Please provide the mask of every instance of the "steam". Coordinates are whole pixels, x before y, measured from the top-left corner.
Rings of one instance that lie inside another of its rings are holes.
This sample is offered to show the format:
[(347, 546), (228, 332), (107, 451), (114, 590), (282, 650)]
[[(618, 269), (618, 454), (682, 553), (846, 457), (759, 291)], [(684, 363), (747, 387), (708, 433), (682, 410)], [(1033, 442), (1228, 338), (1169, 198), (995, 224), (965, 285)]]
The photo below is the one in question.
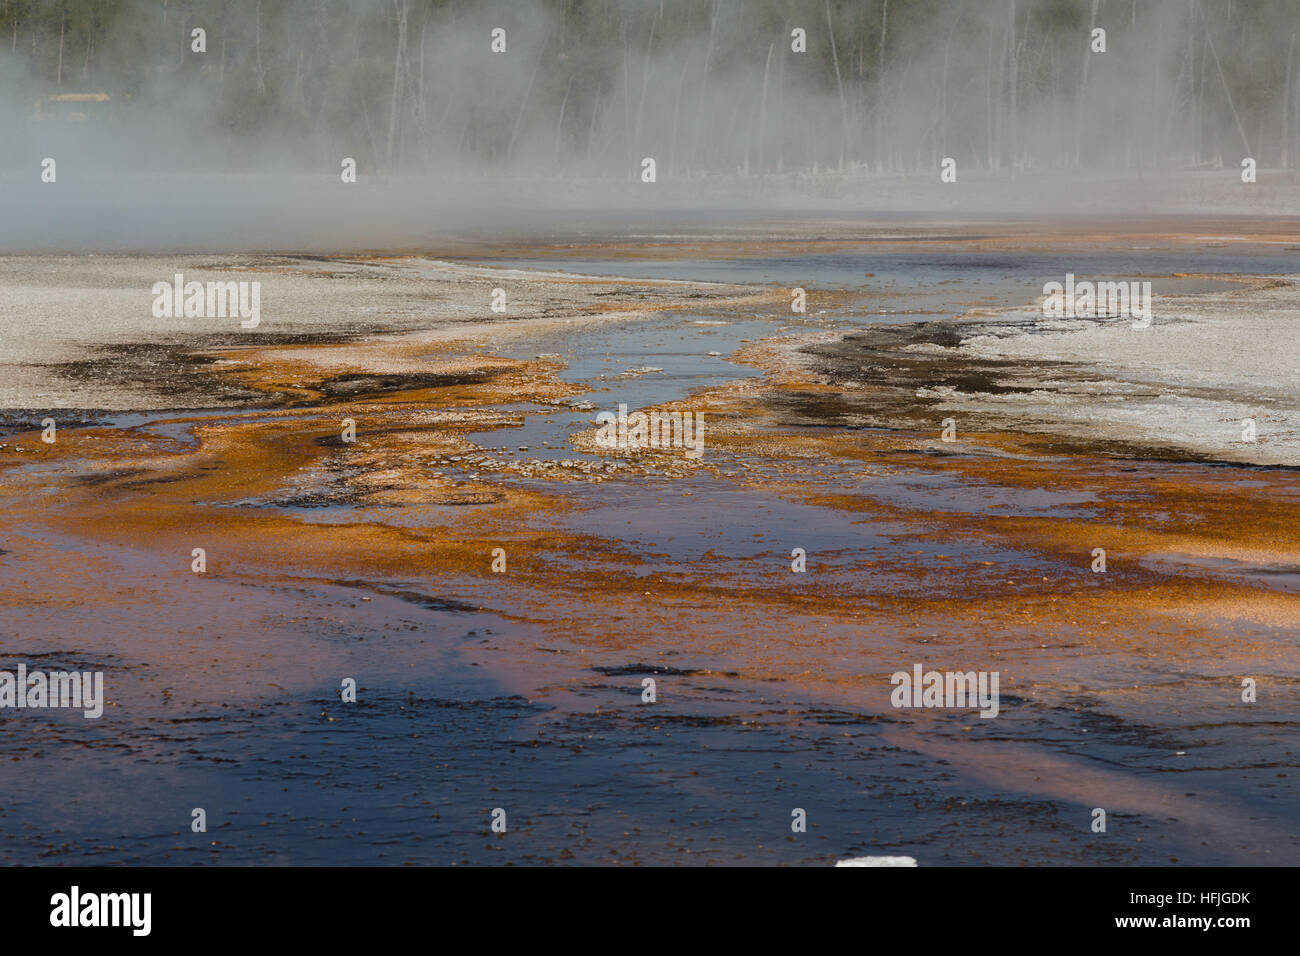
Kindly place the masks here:
[[(1212, 184), (1231, 198), (1238, 164), (1249, 156), (1264, 170), (1293, 168), (1300, 159), (1300, 51), (1293, 3), (1271, 0), (1226, 4), (1204, 0), (784, 0), (513, 0), (509, 2), (139, 0), (114, 5), (6, 6), (0, 12), (0, 250), (386, 249), (461, 235), (525, 235), (704, 222), (724, 211), (1089, 209), (1108, 198), (1115, 209), (1160, 211), (1197, 198), (1172, 181)], [(113, 114), (102, 122), (33, 121), (33, 105), (54, 93), (108, 92)], [(956, 160), (957, 189), (941, 185), (937, 171), (946, 156)], [(341, 182), (343, 159), (356, 160), (358, 183)], [(45, 158), (57, 160), (57, 182), (39, 179)], [(646, 157), (655, 159), (656, 182), (641, 181)], [(193, 51), (195, 28), (205, 30), (206, 52)], [(1092, 52), (1095, 29), (1105, 30), (1105, 52)], [(490, 47), (496, 29), (504, 31), (505, 53)]]

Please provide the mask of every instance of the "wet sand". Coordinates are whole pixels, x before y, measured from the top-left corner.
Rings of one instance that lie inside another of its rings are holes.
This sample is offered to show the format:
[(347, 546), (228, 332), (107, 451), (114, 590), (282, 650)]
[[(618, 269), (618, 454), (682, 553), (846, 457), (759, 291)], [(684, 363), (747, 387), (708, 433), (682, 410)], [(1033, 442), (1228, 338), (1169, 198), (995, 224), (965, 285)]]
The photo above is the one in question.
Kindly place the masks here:
[[(808, 317), (791, 319), (785, 288), (533, 274), (417, 259), (245, 263), (286, 284), (304, 319), (251, 338), (216, 329), (156, 346), (187, 357), (103, 382), (106, 353), (125, 369), (142, 336), (127, 326), (105, 354), (74, 343), (63, 358), (102, 380), (43, 393), (74, 412), (53, 446), (13, 424), (0, 439), (0, 495), (7, 518), (0, 553), (0, 625), (6, 658), (104, 670), (110, 704), (99, 722), (56, 714), (0, 714), (7, 862), (819, 862), (874, 852), (939, 863), (1298, 863), (1295, 773), (1300, 620), (1300, 485), (1291, 469), (1244, 463), (1146, 434), (1070, 430), (1068, 415), (990, 410), (979, 398), (1005, 376), (1066, 378), (1041, 364), (1057, 343), (1017, 345), (1014, 360), (979, 351), (979, 319), (837, 332), (855, 301), (846, 291), (811, 290)], [(664, 406), (705, 412), (707, 454), (602, 453), (589, 442), (592, 416), (656, 378), (615, 354), (626, 376), (567, 378), (601, 328), (600, 349), (643, 334), (681, 343), (692, 389)], [(889, 674), (919, 661), (928, 669), (1000, 671), (1001, 715), (891, 708)], [(1278, 286), (1262, 281), (1179, 305), (1202, 324), (1272, 303)], [(332, 300), (353, 318), (349, 328), (302, 328)], [(486, 296), (499, 283), (510, 289), (511, 315), (493, 317)], [(957, 401), (958, 441), (942, 442), (937, 424)], [(140, 412), (142, 397), (172, 394), (171, 410)], [(926, 394), (946, 375), (963, 385), (960, 396)], [(190, 809), (207, 809), (209, 833), (189, 832)], [(338, 701), (344, 676), (358, 679), (358, 703)], [(508, 833), (488, 831), (492, 808), (507, 809)], [(1240, 702), (1241, 678), (1258, 680), (1258, 703)], [(1109, 832), (1091, 833), (1092, 808), (1108, 809)], [(794, 807), (808, 810), (808, 834), (790, 833)], [(748, 251), (730, 240), (708, 246), (719, 258)], [(207, 550), (207, 573), (190, 572), (192, 548)], [(658, 701), (641, 703), (643, 678), (656, 679)], [(808, 572), (790, 571), (795, 547), (807, 550)], [(1096, 547), (1107, 549), (1107, 572), (1090, 570)], [(30, 283), (12, 282), (5, 303), (30, 293)], [(950, 240), (956, 257), (987, 240)], [(493, 573), (493, 549), (506, 550), (506, 572)], [(1081, 355), (1058, 356), (1082, 377)], [(339, 438), (350, 417), (358, 441)]]

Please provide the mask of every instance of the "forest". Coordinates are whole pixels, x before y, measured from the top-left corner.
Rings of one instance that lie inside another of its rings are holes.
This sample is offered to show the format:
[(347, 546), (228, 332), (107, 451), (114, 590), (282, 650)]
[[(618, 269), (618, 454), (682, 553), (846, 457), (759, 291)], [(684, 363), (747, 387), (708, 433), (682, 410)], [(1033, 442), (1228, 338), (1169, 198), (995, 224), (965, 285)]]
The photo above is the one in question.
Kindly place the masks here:
[(655, 156), (662, 176), (931, 171), (951, 155), (966, 167), (1014, 173), (1042, 168), (1192, 168), (1236, 164), (1249, 155), (1263, 167), (1294, 169), (1300, 156), (1300, 0), (515, 0), (0, 0), (0, 114), (11, 131), (30, 119), (33, 103), (57, 94), (103, 92), (111, 97), (116, 121), (192, 136), (211, 158), (236, 158), (252, 146), (334, 159), (342, 152), (391, 173), (505, 168), (541, 176), (633, 175), (642, 156)]

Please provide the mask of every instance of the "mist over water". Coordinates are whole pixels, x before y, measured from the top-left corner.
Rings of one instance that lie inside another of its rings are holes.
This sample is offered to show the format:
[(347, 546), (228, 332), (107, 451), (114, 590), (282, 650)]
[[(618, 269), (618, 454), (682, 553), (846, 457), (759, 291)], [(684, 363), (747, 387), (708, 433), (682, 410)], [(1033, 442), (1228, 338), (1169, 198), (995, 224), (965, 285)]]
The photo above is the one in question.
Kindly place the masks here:
[[(1297, 208), (1300, 4), (1293, 0), (1210, 3), (1203, 0), (819, 0), (529, 0), (525, 2), (134, 1), (71, 5), (43, 2), (0, 9), (0, 250), (388, 249), (453, 236), (573, 234), (617, 224), (665, 229), (769, 213), (781, 216), (856, 212), (955, 213), (1182, 212), (1275, 213)], [(109, 103), (54, 106), (49, 96), (106, 93)], [(1258, 162), (1259, 182), (1243, 190), (1239, 165), (1246, 156)], [(956, 182), (940, 182), (943, 159), (955, 160)], [(357, 182), (340, 179), (344, 159), (356, 160)], [(55, 182), (41, 181), (46, 158), (58, 164)], [(655, 182), (642, 181), (646, 158), (655, 160)]]

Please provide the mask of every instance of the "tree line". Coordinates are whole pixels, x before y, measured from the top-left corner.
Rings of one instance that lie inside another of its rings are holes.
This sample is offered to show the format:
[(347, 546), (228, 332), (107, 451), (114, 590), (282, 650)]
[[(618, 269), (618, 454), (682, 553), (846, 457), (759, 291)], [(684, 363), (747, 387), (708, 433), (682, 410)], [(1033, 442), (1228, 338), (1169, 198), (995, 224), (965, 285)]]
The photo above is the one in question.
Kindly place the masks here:
[[(674, 175), (834, 172), (892, 173), (936, 168), (943, 157), (956, 156), (965, 168), (1012, 171), (1059, 167), (1112, 168), (1234, 166), (1247, 155), (1264, 165), (1292, 169), (1300, 156), (1300, 0), (514, 0), (0, 0), (0, 82), (15, 103), (68, 92), (108, 92), (122, 112), (191, 125), (235, 151), (250, 141), (283, 142), (333, 158), (341, 149), (390, 172), (516, 166), (545, 174), (626, 172), (648, 155)], [(502, 30), (502, 52), (492, 51), (493, 30)]]

